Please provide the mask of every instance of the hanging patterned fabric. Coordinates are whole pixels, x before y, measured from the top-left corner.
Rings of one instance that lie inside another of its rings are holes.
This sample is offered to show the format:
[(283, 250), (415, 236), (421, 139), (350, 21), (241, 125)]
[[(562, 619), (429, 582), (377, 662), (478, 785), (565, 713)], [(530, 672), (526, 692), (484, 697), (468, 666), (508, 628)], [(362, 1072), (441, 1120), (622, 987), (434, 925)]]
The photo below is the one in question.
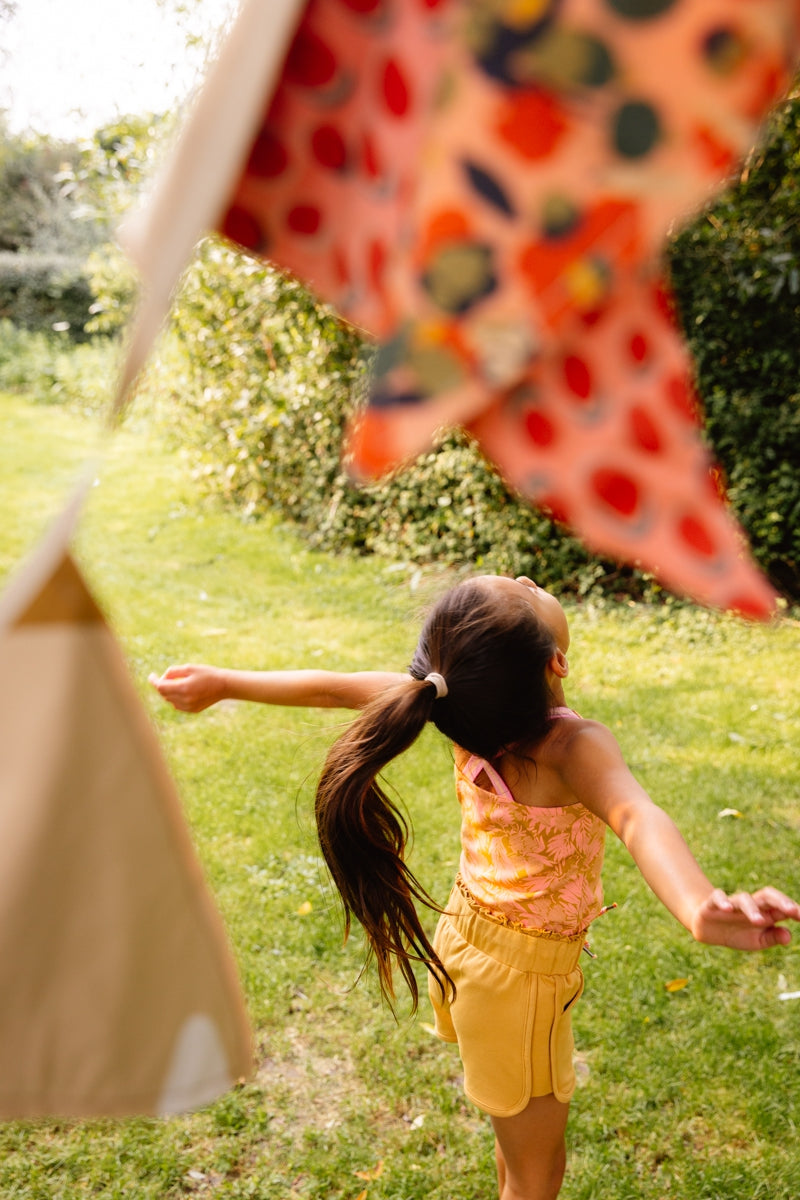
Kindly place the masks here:
[(752, 145), (765, 111), (785, 91), (798, 40), (797, 5), (772, 0), (314, 0), (306, 6), (264, 119), (219, 228), (234, 241), (298, 275), (348, 319), (382, 339), (369, 410), (350, 435), (350, 465), (356, 476), (376, 476), (427, 448), (437, 428), (457, 423), (469, 429), (512, 486), (576, 530), (596, 551), (640, 563), (672, 587), (704, 602), (763, 616), (771, 609), (774, 595), (749, 562), (701, 438), (701, 415), (659, 258), (672, 221), (697, 209)]

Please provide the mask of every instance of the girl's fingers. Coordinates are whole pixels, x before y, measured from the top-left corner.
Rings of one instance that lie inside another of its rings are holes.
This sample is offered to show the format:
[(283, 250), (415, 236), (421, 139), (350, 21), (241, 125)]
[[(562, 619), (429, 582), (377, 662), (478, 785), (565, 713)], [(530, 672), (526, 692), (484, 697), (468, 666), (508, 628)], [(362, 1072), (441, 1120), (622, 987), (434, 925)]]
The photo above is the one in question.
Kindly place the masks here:
[(160, 677), (153, 672), (149, 677), (149, 682), (159, 693), (161, 697), (171, 703), (176, 707), (183, 707), (186, 702), (185, 692), (186, 682), (191, 673), (191, 667), (170, 667)]
[(700, 916), (700, 924), (704, 931), (699, 939), (743, 950), (756, 951), (775, 946), (787, 946), (792, 940), (790, 931), (778, 922), (789, 920), (800, 920), (800, 906), (776, 888), (766, 887), (753, 894), (741, 892), (728, 895), (721, 889), (715, 889), (704, 902)]
[(751, 894), (747, 893), (738, 893), (731, 897), (731, 901), (736, 909), (741, 913), (753, 924), (763, 924), (769, 919)]
[(788, 919), (800, 920), (800, 906), (787, 895), (772, 887), (767, 886), (755, 893), (754, 898), (762, 908), (771, 910), (777, 914), (781, 914)]
[(708, 902), (711, 907), (723, 912), (729, 912), (734, 911), (734, 905), (726, 893), (721, 888), (716, 888), (709, 897)]
[(164, 679), (177, 679), (184, 678), (193, 672), (194, 667), (190, 664), (188, 665), (174, 665), (167, 668), (162, 677)]
[[(727, 898), (731, 907), (726, 910), (740, 912), (751, 924), (762, 925), (788, 919), (800, 920), (800, 906), (783, 893), (772, 887), (766, 887), (753, 894), (742, 892)], [(785, 941), (781, 936), (780, 941)]]

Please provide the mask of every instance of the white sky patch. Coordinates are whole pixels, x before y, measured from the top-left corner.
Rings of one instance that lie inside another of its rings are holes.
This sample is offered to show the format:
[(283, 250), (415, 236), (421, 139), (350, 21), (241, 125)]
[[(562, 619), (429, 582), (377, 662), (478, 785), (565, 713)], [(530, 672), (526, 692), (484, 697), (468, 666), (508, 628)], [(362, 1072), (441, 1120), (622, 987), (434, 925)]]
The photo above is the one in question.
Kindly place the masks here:
[[(0, 25), (0, 103), (12, 132), (31, 130), (58, 138), (70, 139), (90, 135), (95, 129), (124, 115), (167, 111), (183, 101), (202, 77), (208, 45), (213, 43), (215, 33), (238, 7), (237, 0), (191, 0), (183, 5), (174, 0), (161, 4), (154, 0), (18, 0), (15, 18)], [(199, 36), (206, 45), (187, 46), (187, 34)]]

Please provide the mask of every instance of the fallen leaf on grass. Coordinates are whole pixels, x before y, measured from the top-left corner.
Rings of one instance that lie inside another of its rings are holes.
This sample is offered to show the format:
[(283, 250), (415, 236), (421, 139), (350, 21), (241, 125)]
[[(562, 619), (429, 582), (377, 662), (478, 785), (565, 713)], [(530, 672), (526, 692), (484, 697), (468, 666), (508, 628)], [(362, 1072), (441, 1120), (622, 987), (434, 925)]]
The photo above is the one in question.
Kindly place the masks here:
[(313, 906), (310, 901), (306, 900), (299, 907), (296, 911), (298, 915), (303, 916), (309, 915), (313, 911)]
[(668, 993), (672, 993), (677, 992), (686, 988), (689, 982), (689, 978), (678, 978), (664, 984), (664, 986)]
[(782, 992), (778, 994), (778, 998), (780, 1001), (784, 1001), (800, 999), (800, 991), (796, 991), (792, 992)]
[(718, 813), (718, 818), (725, 818), (730, 817), (739, 818), (743, 818), (743, 814), (738, 810), (734, 808), (725, 808)]
[(366, 1181), (374, 1181), (382, 1176), (384, 1168), (384, 1160), (380, 1160), (373, 1169), (364, 1171), (355, 1171), (354, 1173), (356, 1177)]
[(367, 1200), (368, 1190), (364, 1188), (354, 1200)]

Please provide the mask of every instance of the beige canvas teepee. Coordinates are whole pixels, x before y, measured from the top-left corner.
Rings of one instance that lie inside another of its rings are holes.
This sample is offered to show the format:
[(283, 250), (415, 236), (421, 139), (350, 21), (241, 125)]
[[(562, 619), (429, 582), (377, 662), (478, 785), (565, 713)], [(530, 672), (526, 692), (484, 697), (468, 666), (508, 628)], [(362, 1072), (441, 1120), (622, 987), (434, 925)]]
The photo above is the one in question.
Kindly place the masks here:
[(168, 1114), (205, 1104), (250, 1071), (250, 1037), (234, 965), (219, 918), (207, 892), (157, 740), (127, 672), (122, 653), (69, 552), (67, 534), (74, 514), (68, 511), (0, 600), (0, 1091), (0, 1117)]

